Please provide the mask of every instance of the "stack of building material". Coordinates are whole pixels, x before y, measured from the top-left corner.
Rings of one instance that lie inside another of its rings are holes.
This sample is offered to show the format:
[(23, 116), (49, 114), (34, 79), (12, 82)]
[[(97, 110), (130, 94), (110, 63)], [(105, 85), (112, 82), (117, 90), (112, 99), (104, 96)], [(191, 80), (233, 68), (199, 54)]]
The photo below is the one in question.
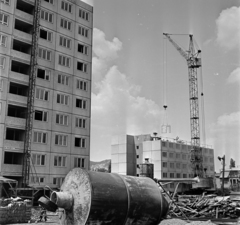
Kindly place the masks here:
[(26, 201), (24, 201), (19, 198), (10, 198), (6, 199), (0, 199), (0, 224), (19, 223), (27, 223), (31, 218), (31, 204), (28, 203), (32, 201), (24, 200)]
[(186, 195), (188, 196), (178, 196), (171, 205), (169, 210), (169, 214), (167, 214), (171, 217), (177, 217), (200, 218), (227, 218), (234, 219), (239, 217), (240, 209), (240, 202), (230, 200), (230, 197), (219, 197), (215, 195), (197, 196), (192, 196)]

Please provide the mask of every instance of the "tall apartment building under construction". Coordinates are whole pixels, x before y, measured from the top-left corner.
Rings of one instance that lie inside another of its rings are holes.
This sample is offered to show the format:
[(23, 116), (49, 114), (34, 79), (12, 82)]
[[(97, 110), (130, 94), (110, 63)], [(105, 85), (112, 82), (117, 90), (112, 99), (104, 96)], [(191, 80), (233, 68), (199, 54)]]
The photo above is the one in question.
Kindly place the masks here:
[(47, 185), (51, 187), (59, 187), (68, 171), (75, 167), (89, 168), (90, 142), (91, 83), (92, 43), (93, 8), (80, 0), (0, 0), (0, 175), (17, 180), (19, 185), (26, 185), (40, 187)]

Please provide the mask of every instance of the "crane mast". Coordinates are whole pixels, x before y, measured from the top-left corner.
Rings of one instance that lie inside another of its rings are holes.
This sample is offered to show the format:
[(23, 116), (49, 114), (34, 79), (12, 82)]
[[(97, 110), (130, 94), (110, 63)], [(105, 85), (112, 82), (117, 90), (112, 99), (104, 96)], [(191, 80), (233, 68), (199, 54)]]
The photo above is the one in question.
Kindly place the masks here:
[(22, 185), (23, 187), (28, 185), (29, 183), (30, 163), (30, 159), (32, 132), (33, 115), (34, 111), (34, 106), (35, 88), (36, 78), (37, 68), (38, 46), (39, 26), (40, 12), (41, 0), (35, 0), (34, 13), (33, 25), (32, 44), (31, 56), (30, 67), (29, 86), (27, 104), (27, 112), (26, 125), (25, 134), (24, 149), (24, 153), (22, 174), (23, 178)]
[(190, 38), (189, 49), (188, 51), (184, 51), (170, 36), (170, 34), (164, 33), (163, 34), (169, 41), (177, 50), (186, 61), (188, 68), (189, 90), (190, 113), (191, 138), (191, 142), (192, 148), (190, 153), (191, 157), (192, 171), (195, 176), (203, 177), (203, 167), (202, 150), (200, 146), (200, 131), (199, 114), (198, 91), (198, 82), (197, 71), (201, 66), (201, 60), (200, 56), (201, 50), (197, 50), (194, 45), (193, 40), (193, 35), (189, 35)]

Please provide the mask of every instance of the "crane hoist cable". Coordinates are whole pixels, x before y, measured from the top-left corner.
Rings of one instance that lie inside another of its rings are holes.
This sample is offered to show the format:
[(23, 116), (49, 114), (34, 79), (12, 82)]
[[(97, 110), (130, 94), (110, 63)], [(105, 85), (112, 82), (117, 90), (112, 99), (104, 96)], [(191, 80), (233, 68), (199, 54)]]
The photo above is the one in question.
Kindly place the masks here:
[(163, 123), (161, 127), (161, 132), (164, 133), (170, 133), (171, 131), (171, 127), (168, 123), (167, 106), (168, 108), (167, 101), (167, 42), (166, 38), (163, 38), (163, 83), (163, 89), (162, 87), (163, 93), (163, 109), (164, 107)]

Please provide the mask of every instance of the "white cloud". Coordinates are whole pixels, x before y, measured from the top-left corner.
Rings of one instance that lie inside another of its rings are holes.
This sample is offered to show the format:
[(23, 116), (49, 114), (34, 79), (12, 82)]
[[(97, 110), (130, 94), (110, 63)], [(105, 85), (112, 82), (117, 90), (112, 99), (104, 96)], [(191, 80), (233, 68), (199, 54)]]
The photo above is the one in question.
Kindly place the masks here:
[(233, 112), (235, 113), (227, 114), (223, 115), (218, 118), (217, 122), (213, 124), (209, 127), (210, 133), (210, 137), (213, 137), (208, 140), (208, 143), (210, 143), (214, 146), (215, 152), (215, 166), (217, 170), (221, 168), (221, 164), (220, 163), (217, 159), (218, 156), (226, 155), (226, 163), (228, 168), (229, 166), (230, 158), (232, 158), (236, 161), (236, 165), (240, 165), (240, 138), (239, 140), (240, 134), (240, 112)]
[(236, 6), (229, 8), (222, 11), (220, 15), (216, 21), (217, 27), (217, 40), (218, 44), (228, 50), (231, 50), (236, 48), (240, 49), (240, 25), (239, 27), (240, 21), (240, 7), (234, 7)]
[(81, 1), (86, 3), (92, 6), (94, 5), (94, 0), (81, 0)]
[(160, 123), (160, 108), (151, 100), (139, 96), (141, 89), (140, 87), (130, 83), (125, 75), (120, 72), (116, 66), (112, 66), (109, 70), (105, 77), (99, 85), (99, 92), (96, 94), (92, 94), (92, 118), (93, 125), (103, 126), (109, 134), (113, 135), (117, 127), (117, 133), (132, 133), (137, 134), (145, 132), (151, 132), (155, 131), (156, 125)]
[(93, 52), (97, 56), (93, 58), (93, 79), (97, 88), (92, 94), (91, 131), (91, 160), (98, 160), (110, 158), (111, 141), (112, 135), (127, 134), (135, 134), (152, 133), (159, 130), (161, 115), (161, 111), (158, 105), (154, 102), (152, 100), (141, 97), (141, 87), (132, 83), (128, 80), (128, 76), (122, 73), (115, 64), (119, 52), (122, 48), (122, 42), (116, 37), (111, 41), (106, 40), (105, 34), (101, 31), (94, 28)]
[(233, 71), (230, 75), (227, 80), (229, 83), (239, 83), (240, 85), (240, 67), (239, 67)]
[(118, 53), (122, 48), (122, 44), (119, 40), (118, 38), (114, 37), (112, 41), (107, 41), (104, 32), (94, 27), (93, 32), (93, 51), (95, 55), (93, 58), (92, 62), (93, 66), (92, 65), (93, 75), (93, 83), (95, 83), (101, 81), (106, 74), (113, 61), (114, 60), (118, 57)]

